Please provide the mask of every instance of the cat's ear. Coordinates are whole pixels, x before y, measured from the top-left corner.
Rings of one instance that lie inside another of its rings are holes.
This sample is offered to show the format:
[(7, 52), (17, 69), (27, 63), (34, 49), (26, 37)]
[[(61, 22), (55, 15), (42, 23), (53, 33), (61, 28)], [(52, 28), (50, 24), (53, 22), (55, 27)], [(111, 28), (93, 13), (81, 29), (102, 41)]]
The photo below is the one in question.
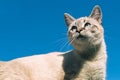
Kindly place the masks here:
[(101, 24), (102, 22), (102, 13), (101, 9), (99, 5), (96, 5), (93, 9), (90, 16), (91, 17), (95, 19)]
[(69, 25), (76, 19), (70, 15), (71, 14), (65, 13), (64, 14), (65, 21), (67, 26), (69, 27)]

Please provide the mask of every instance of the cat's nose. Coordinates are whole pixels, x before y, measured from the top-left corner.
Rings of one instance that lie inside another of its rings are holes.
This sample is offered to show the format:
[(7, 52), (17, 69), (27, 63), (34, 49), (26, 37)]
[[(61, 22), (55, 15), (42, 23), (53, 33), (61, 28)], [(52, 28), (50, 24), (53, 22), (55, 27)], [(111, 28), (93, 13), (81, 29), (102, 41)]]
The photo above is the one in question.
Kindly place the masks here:
[(85, 30), (85, 28), (81, 28), (76, 31), (79, 33), (84, 30)]

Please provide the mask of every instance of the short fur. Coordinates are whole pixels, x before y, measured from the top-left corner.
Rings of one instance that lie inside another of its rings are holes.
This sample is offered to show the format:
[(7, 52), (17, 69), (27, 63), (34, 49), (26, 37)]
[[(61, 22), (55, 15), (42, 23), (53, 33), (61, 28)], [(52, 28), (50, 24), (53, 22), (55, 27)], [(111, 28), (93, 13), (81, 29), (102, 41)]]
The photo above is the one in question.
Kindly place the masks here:
[(104, 40), (104, 30), (101, 24), (102, 20), (102, 14), (101, 10), (99, 6), (95, 6), (90, 16), (88, 17), (84, 17), (77, 19), (74, 18), (70, 15), (66, 13), (64, 15), (66, 23), (68, 27), (68, 36), (71, 44), (73, 45), (74, 49), (71, 51), (65, 52), (63, 53), (59, 52), (55, 52), (43, 55), (37, 55), (21, 58), (16, 59), (11, 61), (5, 62), (0, 62), (0, 80), (105, 80), (106, 78), (106, 62), (107, 58), (106, 51), (106, 46)]

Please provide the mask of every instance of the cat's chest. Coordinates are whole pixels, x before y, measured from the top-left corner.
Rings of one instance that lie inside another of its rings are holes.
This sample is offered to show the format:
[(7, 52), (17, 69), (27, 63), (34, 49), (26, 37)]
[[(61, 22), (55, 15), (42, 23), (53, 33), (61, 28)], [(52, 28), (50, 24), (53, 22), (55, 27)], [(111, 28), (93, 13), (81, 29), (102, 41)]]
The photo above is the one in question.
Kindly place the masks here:
[(103, 71), (104, 67), (105, 64), (104, 63), (100, 61), (90, 62), (89, 61), (85, 63), (83, 67), (83, 68), (78, 75), (82, 76), (80, 75), (82, 75), (86, 76), (90, 78), (90, 77), (99, 76), (99, 74), (103, 74), (104, 69)]
[(103, 75), (103, 70), (104, 72), (103, 68), (103, 64), (99, 61), (93, 62), (88, 61), (86, 62), (82, 62), (78, 64), (76, 63), (74, 63), (68, 66), (65, 67), (67, 67), (65, 71), (67, 72), (65, 72), (65, 76), (64, 80), (89, 80), (90, 78), (90, 80), (94, 78), (95, 79), (96, 79), (101, 76)]

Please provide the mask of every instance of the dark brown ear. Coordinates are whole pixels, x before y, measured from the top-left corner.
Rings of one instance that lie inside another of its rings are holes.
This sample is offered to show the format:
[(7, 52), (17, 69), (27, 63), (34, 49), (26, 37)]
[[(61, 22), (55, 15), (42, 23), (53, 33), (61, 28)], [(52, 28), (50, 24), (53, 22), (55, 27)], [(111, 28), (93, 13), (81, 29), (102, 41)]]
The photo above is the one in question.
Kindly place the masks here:
[(69, 27), (69, 25), (76, 19), (74, 18), (70, 15), (71, 14), (66, 13), (64, 15), (65, 21), (67, 26)]
[(102, 13), (101, 9), (99, 5), (96, 5), (93, 9), (90, 16), (91, 17), (95, 19), (101, 24), (102, 22)]

